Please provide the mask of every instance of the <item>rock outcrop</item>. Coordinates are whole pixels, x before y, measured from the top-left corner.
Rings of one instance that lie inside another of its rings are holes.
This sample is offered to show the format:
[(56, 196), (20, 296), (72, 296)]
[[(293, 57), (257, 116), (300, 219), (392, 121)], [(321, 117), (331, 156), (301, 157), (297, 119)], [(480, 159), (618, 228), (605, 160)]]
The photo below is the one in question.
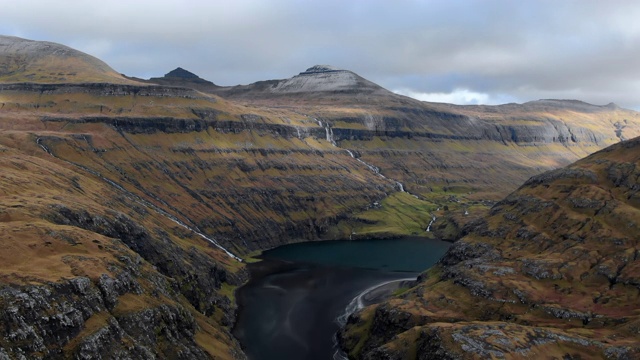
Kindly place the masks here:
[(488, 217), (468, 224), (463, 231), (466, 235), (453, 245), (437, 266), (423, 274), (420, 284), (408, 293), (382, 304), (370, 307), (349, 320), (347, 328), (341, 335), (342, 343), (354, 358), (420, 359), (487, 358), (520, 358), (533, 357), (630, 359), (640, 356), (638, 325), (640, 271), (637, 196), (640, 159), (640, 137), (610, 147), (570, 166), (533, 177), (517, 190), (492, 208)]
[[(483, 238), (512, 237), (533, 243), (556, 237), (531, 225), (511, 229), (505, 221), (520, 225), (521, 213), (494, 209), (493, 220), (479, 220), (489, 207), (532, 175), (567, 163), (623, 139), (640, 135), (639, 114), (610, 105), (600, 107), (572, 101), (548, 101), (492, 107), (467, 107), (425, 103), (396, 95), (350, 71), (317, 65), (293, 77), (225, 89), (180, 69), (150, 80), (124, 78), (94, 58), (60, 45), (2, 37), (0, 41), (0, 189), (0, 235), (4, 249), (0, 254), (0, 358), (98, 358), (106, 354), (124, 358), (242, 358), (241, 349), (228, 330), (234, 320), (234, 289), (247, 279), (240, 258), (258, 250), (298, 241), (436, 234), (453, 240), (460, 233)], [(387, 334), (402, 331), (399, 341), (416, 343), (425, 353), (448, 357), (449, 344), (439, 342), (461, 326), (455, 340), (473, 348), (475, 337), (495, 331), (498, 347), (500, 324), (464, 323), (467, 304), (457, 305), (447, 290), (468, 291), (469, 299), (498, 299), (479, 314), (479, 319), (508, 320), (511, 313), (497, 307), (521, 303), (541, 319), (596, 323), (598, 311), (532, 300), (526, 285), (512, 293), (472, 271), (518, 280), (520, 275), (536, 281), (558, 281), (558, 292), (566, 291), (565, 270), (555, 258), (523, 258), (518, 264), (500, 262), (508, 257), (496, 244), (465, 241), (454, 247), (437, 272), (426, 275), (420, 289), (434, 282), (443, 288), (428, 304), (451, 304), (446, 315), (420, 311), (419, 290), (363, 315), (368, 321), (351, 320), (364, 333), (373, 325), (375, 337), (344, 336), (363, 356), (382, 357), (405, 351)], [(569, 344), (598, 340), (595, 336), (529, 328), (527, 316), (517, 324), (523, 335), (546, 344), (557, 338)], [(593, 267), (614, 291), (634, 281), (616, 259)], [(593, 218), (614, 212), (608, 198), (586, 194), (566, 201), (582, 212), (600, 210)], [(534, 208), (555, 209), (554, 200), (514, 195), (493, 208), (502, 209), (528, 204)], [(624, 166), (608, 172), (620, 187), (632, 182)], [(604, 291), (597, 304), (616, 304), (616, 297)], [(583, 233), (569, 233), (563, 241), (587, 241)], [(623, 354), (624, 347), (598, 346), (593, 349)], [(448, 326), (420, 326), (434, 318)], [(482, 355), (507, 351), (485, 346)], [(571, 173), (571, 179), (590, 179), (590, 175)], [(628, 239), (616, 235), (612, 239), (627, 245)], [(602, 321), (621, 322), (609, 314)]]

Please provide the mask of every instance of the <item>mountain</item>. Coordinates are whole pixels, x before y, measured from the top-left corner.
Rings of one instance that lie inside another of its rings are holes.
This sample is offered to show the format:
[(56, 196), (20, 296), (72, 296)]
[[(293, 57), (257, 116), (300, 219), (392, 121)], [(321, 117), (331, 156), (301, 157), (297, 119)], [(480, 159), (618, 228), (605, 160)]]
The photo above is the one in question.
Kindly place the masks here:
[[(437, 217), (431, 229), (440, 238), (454, 239), (465, 222), (484, 213), (489, 205), (505, 196), (530, 177), (543, 171), (566, 165), (611, 144), (640, 135), (639, 114), (613, 105), (597, 106), (574, 100), (543, 100), (526, 103), (495, 106), (464, 106), (422, 102), (392, 93), (349, 71), (317, 65), (289, 79), (266, 81), (248, 85), (217, 89), (215, 93), (234, 102), (265, 108), (284, 109), (303, 114), (319, 122), (325, 127), (339, 147), (349, 149), (361, 160), (377, 167), (382, 174), (403, 184), (404, 189), (428, 203), (421, 211), (428, 210), (429, 216), (400, 220), (389, 212), (374, 210), (358, 216), (364, 221), (375, 221), (379, 225), (358, 227), (355, 232), (371, 234), (391, 228), (401, 228), (408, 224), (414, 230)], [(412, 207), (388, 201), (386, 207)]]
[(453, 245), (437, 266), (424, 273), (416, 286), (397, 298), (369, 308), (350, 320), (347, 330), (342, 334), (343, 343), (355, 358), (379, 359), (522, 358), (526, 357), (630, 359), (639, 357), (640, 290), (640, 205), (637, 180), (640, 175), (640, 137), (609, 147), (571, 165), (533, 177), (517, 190), (493, 206), (488, 216), (466, 226), (464, 237)]
[(105, 63), (96, 58), (63, 45), (50, 42), (35, 41), (9, 36), (0, 36), (0, 83), (32, 82), (37, 83), (84, 83), (97, 82), (127, 84), (134, 83), (116, 72)]
[(348, 94), (359, 97), (384, 96), (394, 96), (391, 92), (361, 77), (353, 72), (328, 65), (315, 65), (289, 79), (262, 81), (253, 84), (219, 88), (214, 92), (221, 96), (236, 99), (269, 99), (278, 98), (282, 101), (288, 101), (301, 98), (318, 100), (333, 95)]
[(180, 67), (179, 67), (160, 77), (152, 78), (148, 80), (131, 77), (126, 78), (139, 82), (169, 86), (186, 87), (205, 92), (212, 92), (219, 88), (219, 87), (212, 82), (201, 78), (197, 75)]
[(461, 106), (426, 103), (394, 94), (350, 71), (317, 65), (289, 79), (268, 81), (236, 87), (219, 87), (181, 68), (149, 81), (123, 77), (95, 58), (61, 45), (5, 37), (0, 51), (0, 137), (1, 167), (0, 230), (3, 236), (0, 300), (0, 357), (96, 357), (105, 353), (134, 358), (243, 358), (242, 350), (230, 332), (235, 316), (234, 289), (248, 280), (244, 262), (261, 250), (292, 242), (372, 237), (389, 238), (405, 235), (436, 236), (453, 240), (489, 212), (489, 208), (533, 175), (567, 164), (616, 142), (640, 135), (640, 114), (611, 105), (597, 106), (574, 101), (551, 100), (498, 106)]

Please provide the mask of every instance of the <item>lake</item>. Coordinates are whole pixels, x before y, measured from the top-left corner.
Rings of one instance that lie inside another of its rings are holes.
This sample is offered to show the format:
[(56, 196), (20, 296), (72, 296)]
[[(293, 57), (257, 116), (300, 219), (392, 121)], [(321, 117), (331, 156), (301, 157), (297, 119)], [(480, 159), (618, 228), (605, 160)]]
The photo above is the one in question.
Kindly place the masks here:
[(286, 245), (263, 253), (261, 262), (247, 265), (252, 279), (237, 291), (236, 297), (240, 306), (236, 325), (233, 331), (251, 360), (292, 359), (324, 360), (338, 358), (335, 340), (335, 334), (339, 328), (339, 318), (344, 315), (353, 300), (366, 290), (386, 282), (403, 279), (415, 279), (419, 273), (433, 265), (446, 251), (451, 243), (420, 238), (402, 238), (390, 240), (327, 241)]

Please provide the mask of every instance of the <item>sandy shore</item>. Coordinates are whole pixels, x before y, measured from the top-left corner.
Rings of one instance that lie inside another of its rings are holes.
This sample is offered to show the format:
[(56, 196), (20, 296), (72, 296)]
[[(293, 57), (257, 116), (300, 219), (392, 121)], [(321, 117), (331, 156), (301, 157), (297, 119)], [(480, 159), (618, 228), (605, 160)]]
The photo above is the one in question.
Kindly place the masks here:
[(413, 280), (402, 279), (400, 280), (392, 281), (384, 283), (379, 286), (374, 288), (366, 293), (362, 295), (362, 301), (365, 306), (381, 302), (388, 299), (392, 296), (395, 291), (402, 288), (414, 287), (417, 281)]

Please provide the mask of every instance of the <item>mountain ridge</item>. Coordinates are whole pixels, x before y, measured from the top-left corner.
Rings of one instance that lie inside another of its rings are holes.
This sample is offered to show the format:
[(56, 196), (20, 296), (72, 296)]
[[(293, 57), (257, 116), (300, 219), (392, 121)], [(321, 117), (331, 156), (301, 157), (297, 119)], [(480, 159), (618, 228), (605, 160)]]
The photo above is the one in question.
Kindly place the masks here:
[(19, 82), (60, 83), (100, 82), (130, 84), (136, 84), (116, 72), (104, 62), (94, 57), (58, 43), (28, 40), (17, 37), (0, 35), (0, 83)]
[[(7, 248), (18, 249), (17, 256), (0, 252), (7, 265), (0, 274), (0, 333), (0, 357), (45, 356), (56, 358), (112, 353), (122, 357), (243, 358), (242, 351), (230, 332), (235, 316), (234, 289), (248, 279), (243, 261), (257, 251), (293, 242), (340, 239), (385, 238), (407, 235), (445, 238), (452, 241), (492, 214), (490, 208), (532, 176), (566, 164), (626, 138), (640, 136), (640, 113), (614, 107), (594, 107), (572, 102), (471, 107), (421, 102), (392, 93), (349, 71), (324, 66), (312, 67), (289, 79), (258, 82), (232, 91), (186, 73), (150, 80), (111, 78), (101, 75), (99, 63), (81, 61), (84, 55), (74, 52), (80, 60), (58, 57), (48, 63), (52, 68), (81, 63), (77, 77), (65, 83), (62, 75), (38, 83), (26, 70), (0, 85), (0, 143), (3, 197), (0, 201), (0, 228)], [(6, 48), (1, 48), (0, 64), (33, 66)], [(55, 332), (69, 336), (55, 339)]]
[[(640, 218), (636, 179), (640, 162), (640, 137), (607, 147), (569, 166), (534, 176), (503, 200), (493, 206), (487, 217), (468, 224), (461, 239), (455, 243), (435, 267), (424, 273), (415, 287), (393, 300), (368, 308), (350, 320), (346, 331), (342, 333), (342, 341), (353, 358), (432, 359), (541, 356), (575, 358), (631, 359), (640, 355), (638, 344), (640, 268), (637, 224)], [(404, 343), (412, 343), (420, 350), (416, 356)]]

